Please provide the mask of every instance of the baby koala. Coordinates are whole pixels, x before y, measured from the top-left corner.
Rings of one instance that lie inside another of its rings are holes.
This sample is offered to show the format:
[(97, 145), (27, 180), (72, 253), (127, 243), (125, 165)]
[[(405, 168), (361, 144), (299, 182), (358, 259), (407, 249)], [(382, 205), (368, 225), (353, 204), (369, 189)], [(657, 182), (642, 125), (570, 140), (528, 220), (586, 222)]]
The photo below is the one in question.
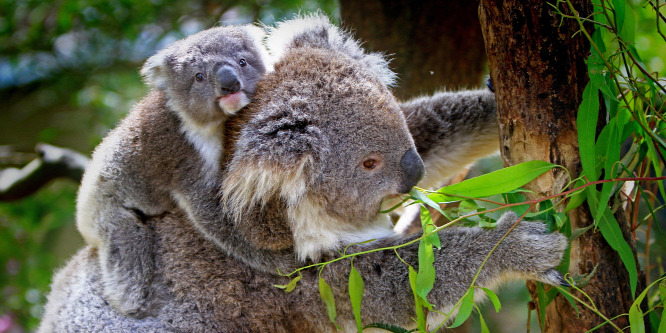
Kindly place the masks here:
[(78, 194), (77, 205), (77, 226), (87, 243), (98, 249), (105, 296), (113, 306), (124, 314), (139, 317), (153, 314), (158, 309), (148, 301), (153, 299), (149, 286), (154, 281), (152, 240), (153, 232), (145, 220), (177, 207), (188, 213), (190, 220), (197, 226), (215, 226), (221, 216), (217, 197), (220, 157), (223, 151), (224, 123), (228, 118), (249, 103), (255, 91), (258, 81), (271, 66), (268, 54), (263, 44), (264, 30), (254, 25), (211, 28), (175, 42), (148, 59), (141, 70), (146, 82), (152, 89), (109, 134), (94, 151), (91, 164), (86, 171)]

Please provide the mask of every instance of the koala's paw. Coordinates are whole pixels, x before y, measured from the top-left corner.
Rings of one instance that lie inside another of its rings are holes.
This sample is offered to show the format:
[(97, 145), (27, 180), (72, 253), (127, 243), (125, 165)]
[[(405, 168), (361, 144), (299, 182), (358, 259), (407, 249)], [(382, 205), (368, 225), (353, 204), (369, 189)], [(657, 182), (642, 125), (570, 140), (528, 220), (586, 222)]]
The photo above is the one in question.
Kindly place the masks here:
[[(525, 277), (553, 285), (568, 285), (560, 272), (554, 269), (561, 263), (565, 251), (569, 245), (566, 237), (558, 232), (548, 233), (547, 226), (540, 222), (521, 221), (511, 232), (503, 243), (505, 259), (510, 265), (512, 271)], [(513, 213), (506, 213), (498, 222), (499, 229), (508, 230), (519, 218)]]

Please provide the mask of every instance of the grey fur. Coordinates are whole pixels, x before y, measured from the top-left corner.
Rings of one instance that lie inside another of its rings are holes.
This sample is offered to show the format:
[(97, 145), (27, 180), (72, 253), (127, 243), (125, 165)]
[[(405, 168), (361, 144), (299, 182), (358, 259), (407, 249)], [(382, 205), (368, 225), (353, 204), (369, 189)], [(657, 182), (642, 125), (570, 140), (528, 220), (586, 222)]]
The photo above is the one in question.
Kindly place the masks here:
[[(162, 214), (177, 207), (187, 212), (191, 219), (220, 219), (217, 193), (224, 121), (248, 103), (255, 91), (257, 82), (270, 66), (263, 43), (263, 29), (251, 26), (236, 27), (218, 27), (203, 31), (174, 43), (147, 60), (142, 70), (147, 82), (153, 89), (105, 139), (94, 152), (91, 165), (86, 171), (78, 197), (77, 214), (77, 225), (87, 242), (98, 249), (105, 298), (122, 313), (139, 317), (154, 314), (156, 304), (147, 305), (153, 297), (150, 287), (153, 279), (153, 230), (144, 222), (150, 217)], [(239, 92), (231, 95), (221, 87), (215, 71), (223, 67), (236, 74)]]
[[(318, 270), (305, 270), (297, 288), (288, 294), (272, 285), (288, 283), (289, 279), (276, 274), (305, 263), (334, 258), (340, 250), (356, 240), (378, 238), (373, 242), (349, 247), (351, 252), (403, 243), (414, 238), (394, 235), (377, 210), (384, 198), (401, 192), (412, 171), (399, 162), (406, 152), (418, 147), (430, 168), (447, 159), (439, 154), (466, 139), (471, 145), (488, 140), (472, 133), (492, 124), (494, 105), (485, 93), (455, 93), (417, 100), (400, 106), (388, 90), (382, 69), (367, 65), (358, 54), (333, 47), (327, 40), (341, 32), (318, 16), (291, 21), (298, 29), (272, 31), (286, 46), (272, 73), (266, 74), (246, 112), (227, 121), (229, 145), (221, 195), (225, 217), (219, 221), (200, 219), (211, 225), (192, 224), (177, 207), (163, 215), (148, 217), (144, 225), (153, 232), (155, 279), (151, 287), (154, 316), (141, 319), (122, 316), (105, 301), (96, 251), (85, 247), (55, 278), (39, 332), (109, 331), (206, 332), (334, 332), (318, 293)], [(562, 276), (552, 269), (559, 264), (568, 241), (558, 233), (548, 234), (543, 223), (519, 222), (498, 247), (480, 272), (477, 285), (492, 288), (509, 278), (531, 278), (555, 285)], [(447, 312), (468, 288), (483, 259), (517, 221), (515, 214), (507, 213), (492, 230), (452, 227), (439, 232), (443, 249), (435, 251), (436, 283), (428, 298), (438, 311)], [(361, 314), (366, 323), (381, 322), (407, 326), (413, 324), (414, 310), (406, 265), (390, 250), (358, 256), (353, 265), (366, 280)], [(331, 285), (336, 299), (338, 321), (345, 330), (355, 330), (347, 289), (350, 261), (339, 261), (327, 266), (320, 275)], [(417, 268), (418, 247), (417, 243), (398, 250), (402, 259)], [(380, 168), (367, 170), (361, 168), (368, 155), (381, 160)], [(428, 122), (438, 124), (418, 134), (416, 129)], [(345, 35), (331, 40), (354, 41)], [(321, 34), (321, 25), (331, 27)], [(427, 131), (439, 139), (431, 141)], [(307, 41), (293, 45), (292, 40)]]

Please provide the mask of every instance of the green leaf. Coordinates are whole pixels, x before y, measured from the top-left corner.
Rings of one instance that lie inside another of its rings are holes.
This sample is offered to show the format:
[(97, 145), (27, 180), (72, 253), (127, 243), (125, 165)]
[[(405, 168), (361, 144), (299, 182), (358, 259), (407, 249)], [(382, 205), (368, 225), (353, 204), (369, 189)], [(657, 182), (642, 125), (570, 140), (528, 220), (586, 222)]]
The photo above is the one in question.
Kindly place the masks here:
[(601, 9), (602, 7), (601, 0), (592, 0), (594, 16), (593, 16), (595, 21), (599, 22), (602, 24), (606, 24), (607, 22), (606, 17), (603, 13)]
[[(644, 315), (640, 307), (649, 290), (658, 282), (660, 283), (659, 288), (661, 293), (662, 285), (665, 280), (657, 280), (644, 289), (634, 301), (631, 306), (629, 312), (629, 319), (631, 331), (632, 333), (636, 332), (641, 333), (645, 332), (645, 327), (643, 319)], [(661, 323), (660, 326), (659, 333), (661, 333), (661, 327)], [(662, 316), (662, 325), (664, 320)]]
[(638, 299), (630, 306), (629, 315), (629, 320), (631, 331), (633, 333), (645, 333), (645, 327), (643, 319), (643, 313), (640, 307), (640, 303), (637, 304)]
[(656, 310), (648, 313), (649, 318), (649, 322), (651, 330), (649, 331), (654, 332), (658, 332), (660, 321), (660, 320), (657, 314), (657, 310)]
[[(588, 76), (593, 87), (599, 89), (606, 98), (617, 101), (616, 93), (615, 95), (612, 90), (607, 84), (604, 73), (606, 69), (606, 65), (603, 59), (604, 55), (598, 53), (594, 48), (587, 60), (588, 70)], [(606, 49), (602, 36), (602, 30), (598, 29), (594, 31), (592, 37), (594, 42), (602, 53), (605, 53)]]
[(457, 316), (453, 324), (448, 328), (454, 328), (459, 326), (463, 324), (466, 319), (470, 316), (472, 311), (474, 307), (474, 288), (470, 288), (463, 297)]
[(666, 289), (666, 280), (662, 280), (659, 284), (659, 290), (660, 298), (662, 302), (662, 306), (664, 306), (664, 310), (662, 310), (661, 320), (659, 324), (658, 331), (656, 332), (661, 333), (666, 333), (666, 302)]
[[(617, 125), (617, 117), (614, 117), (606, 127), (609, 131), (609, 137), (607, 142), (604, 147), (606, 160), (604, 168), (605, 170), (605, 179), (611, 179), (614, 177), (613, 172), (614, 163), (620, 159), (620, 148), (619, 135), (616, 127)], [(594, 217), (594, 221), (599, 221), (605, 212), (610, 208), (608, 204), (611, 196), (611, 191), (613, 187), (613, 182), (603, 183), (598, 205), (598, 210)]]
[(482, 289), (487, 295), (488, 297), (491, 301), (497, 313), (498, 312), (499, 312), (501, 308), (501, 304), (498, 297), (494, 292), (489, 289), (482, 287), (476, 287)]
[(578, 228), (573, 231), (571, 236), (569, 239), (570, 242), (576, 239), (593, 227), (594, 227), (594, 223), (590, 225), (582, 228)]
[(578, 317), (580, 316), (580, 311), (575, 300), (571, 297), (571, 295), (565, 292), (561, 292), (559, 288), (555, 288), (552, 290), (557, 290), (559, 293), (563, 295), (563, 296), (570, 304), (574, 309), (575, 310)]
[(358, 271), (352, 266), (349, 277), (349, 292), (352, 309), (357, 327), (358, 332), (362, 332), (363, 328), (361, 314), (361, 307), (364, 289), (364, 282), (362, 277)]
[(417, 292), (416, 282), (418, 275), (411, 265), (408, 266), (409, 272), (409, 278), (410, 286), (412, 290), (414, 296), (415, 302), (415, 311), (417, 318), (418, 331), (425, 331), (426, 324), (426, 320), (424, 311), (422, 306), (423, 302), (421, 298)]
[[(568, 212), (578, 207), (583, 203), (585, 202), (587, 194), (586, 191), (581, 189), (577, 192), (571, 195), (569, 201), (565, 209), (565, 212)], [(574, 187), (579, 187), (585, 184), (584, 180), (579, 180), (575, 183)]]
[(568, 220), (568, 216), (566, 214), (562, 213), (554, 213), (553, 216), (557, 230), (560, 230)]
[(625, 5), (625, 0), (613, 0), (614, 15), (617, 31), (621, 33), (624, 27), (625, 18), (626, 14)]
[[(648, 160), (652, 161), (653, 167), (654, 172), (656, 177), (662, 177), (662, 169), (660, 165), (661, 160), (655, 147), (654, 146), (653, 142), (650, 137), (646, 136), (645, 138), (647, 149), (647, 155), (649, 156)], [(664, 187), (664, 182), (662, 181), (657, 182), (659, 187), (660, 193), (662, 197), (666, 197), (666, 191)]]
[(436, 202), (444, 201), (461, 200), (460, 196), (474, 198), (482, 198), (515, 190), (533, 180), (542, 174), (557, 166), (547, 162), (537, 160), (526, 162), (499, 170), (477, 177), (466, 180), (459, 183), (444, 187), (440, 189), (435, 193), (428, 196)]
[[(565, 273), (569, 271), (571, 256), (571, 247), (570, 242), (565, 251), (563, 258), (561, 262), (556, 269), (561, 272)], [(558, 231), (569, 238), (572, 236), (572, 229), (571, 222), (567, 217), (562, 226)]]
[(595, 143), (596, 127), (598, 116), (599, 108), (598, 89), (593, 87), (593, 85), (590, 81), (585, 88), (583, 95), (583, 100), (579, 108), (577, 118), (577, 122), (579, 150), (581, 158), (581, 163), (583, 167), (583, 174), (587, 176), (590, 181), (597, 181), (597, 176), (595, 169)]
[(434, 259), (433, 247), (431, 243), (427, 241), (427, 237), (420, 241), (418, 251), (418, 262), (419, 260), (418, 274), (416, 278), (416, 291), (418, 295), (429, 309), (433, 308), (427, 300), (427, 295), (433, 288), (436, 276), (434, 265), (433, 267)]
[[(630, 44), (634, 43), (635, 39), (636, 31), (636, 27), (635, 16), (631, 7), (632, 6), (628, 6), (624, 12), (623, 19), (623, 23), (622, 27), (618, 29), (620, 37), (626, 42)], [(614, 0), (614, 2), (620, 2), (624, 3), (625, 0)], [(620, 13), (617, 13), (617, 16), (620, 16)]]
[(410, 190), (409, 194), (413, 199), (421, 202), (435, 209), (441, 213), (444, 214), (439, 205), (430, 198), (419, 189), (415, 187)]
[(294, 278), (286, 285), (275, 285), (273, 286), (281, 289), (285, 289), (283, 290), (288, 293), (294, 290), (297, 284), (297, 282), (303, 277), (300, 275)]
[[(509, 204), (517, 203), (521, 203), (526, 201), (526, 200), (525, 196), (521, 193), (504, 193), (503, 196), (505, 200), (506, 203), (511, 203)], [(521, 216), (527, 212), (529, 208), (529, 205), (525, 204), (525, 205), (514, 206), (510, 207), (510, 210), (517, 214), (519, 216)]]
[[(436, 227), (433, 222), (430, 214), (427, 208), (421, 206), (420, 218), (421, 218), (423, 234), (428, 234), (434, 231)], [(438, 249), (441, 248), (441, 244), (440, 239), (438, 233), (432, 233), (426, 237), (429, 243), (437, 247)]]
[(478, 312), (479, 316), (479, 320), (481, 328), (481, 333), (490, 333), (490, 332), (480, 311)]
[(319, 291), (321, 299), (325, 303), (328, 316), (330, 321), (335, 325), (337, 329), (341, 329), (335, 321), (336, 317), (337, 317), (334, 296), (330, 286), (324, 279), (320, 277), (319, 280)]
[[(603, 215), (601, 220), (598, 221), (597, 225), (603, 236), (610, 246), (616, 251), (617, 251), (623, 263), (629, 274), (632, 295), (635, 296), (637, 281), (637, 269), (633, 254), (628, 244), (624, 238), (617, 221), (610, 210), (608, 208)], [(593, 215), (596, 215), (598, 206), (598, 193), (599, 192), (588, 186), (588, 202)]]
[(664, 310), (662, 310), (661, 315), (661, 322), (659, 322), (659, 330), (656, 332), (661, 333), (666, 333), (666, 306), (664, 306)]

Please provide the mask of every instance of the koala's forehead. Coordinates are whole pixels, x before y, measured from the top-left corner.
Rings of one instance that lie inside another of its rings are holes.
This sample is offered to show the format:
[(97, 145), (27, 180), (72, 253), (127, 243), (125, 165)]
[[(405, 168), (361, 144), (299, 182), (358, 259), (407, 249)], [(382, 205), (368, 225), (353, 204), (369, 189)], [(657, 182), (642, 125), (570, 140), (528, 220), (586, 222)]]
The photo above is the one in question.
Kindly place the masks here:
[(349, 57), (330, 50), (304, 49), (297, 49), (286, 54), (275, 66), (275, 70), (261, 82), (263, 92), (260, 97), (266, 100), (258, 104), (269, 105), (262, 112), (269, 110), (277, 115), (290, 113), (299, 115), (319, 128), (332, 146), (339, 145), (350, 147), (357, 144), (373, 150), (395, 149), (394, 144), (389, 148), (388, 142), (404, 141), (408, 145), (411, 141), (404, 118), (397, 102), (389, 89), (364, 67)]
[(233, 57), (240, 53), (256, 54), (258, 51), (256, 48), (255, 42), (241, 27), (215, 27), (192, 35), (171, 45), (167, 50), (167, 59), (173, 66), (190, 64), (199, 61), (204, 61), (209, 58), (222, 57)]
[(390, 90), (363, 66), (353, 59), (343, 54), (328, 50), (311, 49), (299, 48), (289, 53), (279, 62), (275, 66), (275, 70), (271, 77), (266, 79), (276, 92), (275, 99), (291, 99), (298, 98), (307, 100), (301, 104), (312, 112), (320, 111), (323, 116), (334, 117), (379, 117), (397, 122), (403, 121), (398, 105)]

